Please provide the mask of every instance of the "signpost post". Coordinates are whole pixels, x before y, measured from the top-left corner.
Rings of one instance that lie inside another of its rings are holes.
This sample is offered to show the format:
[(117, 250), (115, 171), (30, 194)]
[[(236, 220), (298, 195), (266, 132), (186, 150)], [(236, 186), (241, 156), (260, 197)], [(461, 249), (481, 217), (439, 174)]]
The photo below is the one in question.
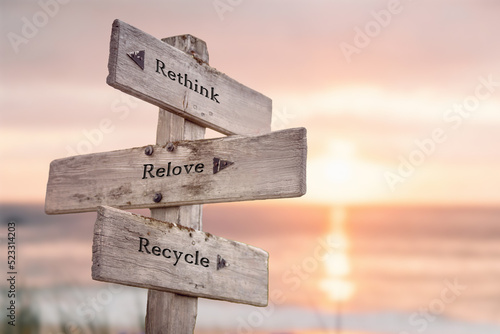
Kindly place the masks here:
[[(166, 333), (193, 333), (196, 323), (198, 298), (150, 289), (148, 292), (145, 328), (147, 334)], [(170, 143), (181, 140), (192, 140), (203, 139), (205, 135), (205, 128), (160, 108), (159, 112), (156, 139), (156, 144), (165, 147)], [(202, 230), (202, 205), (191, 205), (188, 206), (151, 209), (151, 217), (165, 221), (176, 222), (184, 226), (198, 230)], [(205, 42), (190, 36), (183, 37), (178, 35), (163, 42), (176, 45), (181, 52), (196, 54), (198, 59), (208, 64), (209, 59), (208, 52)]]
[[(208, 53), (205, 42), (189, 35), (171, 37), (161, 41), (119, 20), (115, 20), (111, 35), (108, 84), (160, 107), (156, 140), (156, 145), (104, 153), (92, 154), (56, 160), (51, 163), (46, 199), (46, 213), (51, 214), (98, 211), (94, 234), (92, 278), (99, 280), (149, 289), (146, 319), (146, 333), (193, 333), (197, 314), (197, 297), (203, 297), (261, 306), (267, 306), (268, 290), (268, 254), (263, 250), (202, 232), (202, 203), (238, 201), (302, 196), (306, 190), (306, 130), (301, 128), (270, 133), (271, 100), (208, 66)], [(206, 126), (231, 136), (203, 141)], [(138, 216), (121, 209), (150, 208), (152, 218)]]

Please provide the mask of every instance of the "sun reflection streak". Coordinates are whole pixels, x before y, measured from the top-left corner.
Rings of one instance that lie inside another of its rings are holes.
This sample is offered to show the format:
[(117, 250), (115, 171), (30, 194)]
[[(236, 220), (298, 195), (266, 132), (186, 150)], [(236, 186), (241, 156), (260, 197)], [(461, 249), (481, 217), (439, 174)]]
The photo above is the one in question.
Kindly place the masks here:
[(349, 242), (344, 227), (346, 219), (346, 212), (344, 207), (333, 207), (331, 215), (331, 228), (328, 237), (332, 240), (334, 240), (333, 245), (324, 260), (326, 276), (320, 283), (321, 289), (327, 293), (331, 300), (339, 302), (349, 300), (352, 296), (355, 290), (354, 284), (349, 278), (351, 271), (351, 266), (348, 254), (349, 246)]

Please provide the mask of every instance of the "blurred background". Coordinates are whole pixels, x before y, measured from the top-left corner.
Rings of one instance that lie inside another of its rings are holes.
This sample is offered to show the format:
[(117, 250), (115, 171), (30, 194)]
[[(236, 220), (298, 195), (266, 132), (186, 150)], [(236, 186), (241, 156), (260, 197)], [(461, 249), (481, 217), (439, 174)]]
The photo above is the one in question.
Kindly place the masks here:
[[(116, 17), (158, 38), (189, 33), (207, 42), (211, 66), (273, 99), (273, 130), (302, 126), (308, 129), (308, 193), (297, 199), (204, 205), (203, 230), (262, 248), (270, 252), (270, 306), (260, 308), (200, 299), (196, 333), (272, 333), (487, 334), (500, 332), (500, 155), (497, 148), (500, 141), (500, 45), (498, 41), (500, 2), (492, 0), (472, 1), (391, 0), (268, 1), (258, 0), (160, 1), (0, 0), (0, 162), (1, 266), (1, 330), (6, 333), (143, 333), (147, 290), (95, 282), (90, 278), (92, 233), (95, 213), (46, 216), (43, 207), (50, 162), (56, 158), (147, 145), (155, 142), (157, 108), (105, 85), (111, 25)], [(17, 328), (7, 325), (7, 223), (16, 223), (17, 261)], [(210, 130), (208, 136), (221, 136)], [(102, 128), (102, 121), (112, 126)]]

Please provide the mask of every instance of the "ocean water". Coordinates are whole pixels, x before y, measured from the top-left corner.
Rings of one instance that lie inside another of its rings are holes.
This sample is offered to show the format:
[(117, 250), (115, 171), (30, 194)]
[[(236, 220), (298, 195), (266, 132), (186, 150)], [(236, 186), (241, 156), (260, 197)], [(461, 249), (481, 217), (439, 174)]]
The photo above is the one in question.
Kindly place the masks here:
[[(270, 305), (264, 308), (200, 299), (196, 333), (313, 333), (478, 334), (500, 333), (500, 207), (413, 207), (365, 206), (361, 207), (280, 205), (256, 202), (248, 204), (235, 203), (204, 206), (204, 230), (217, 235), (251, 244), (264, 249), (270, 253)], [(2, 248), (6, 249), (6, 222), (16, 222), (17, 261), (18, 269), (17, 291), (18, 321), (39, 329), (39, 333), (59, 333), (64, 328), (75, 333), (142, 333), (146, 304), (146, 290), (92, 281), (90, 276), (92, 235), (95, 213), (54, 216), (44, 215), (42, 206), (4, 205), (0, 208), (2, 227)], [(0, 301), (3, 310), (7, 302), (6, 283), (2, 283)], [(6, 250), (2, 254), (2, 263), (6, 263)], [(147, 215), (147, 209), (139, 212)], [(0, 328), (7, 330), (3, 322)]]

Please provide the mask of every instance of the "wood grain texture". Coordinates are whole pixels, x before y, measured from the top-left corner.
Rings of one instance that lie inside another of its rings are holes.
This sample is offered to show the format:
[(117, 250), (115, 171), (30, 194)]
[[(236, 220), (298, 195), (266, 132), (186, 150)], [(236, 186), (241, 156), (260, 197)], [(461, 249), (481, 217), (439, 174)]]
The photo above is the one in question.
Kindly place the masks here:
[(146, 320), (145, 324), (146, 334), (193, 334), (196, 322), (197, 312), (197, 304), (198, 298), (150, 289), (148, 291)]
[[(152, 289), (168, 291), (193, 296), (222, 300), (259, 306), (266, 306), (268, 298), (268, 253), (260, 249), (238, 242), (229, 240), (179, 225), (160, 221), (110, 207), (99, 207), (94, 233), (92, 277), (96, 280)], [(221, 259), (224, 259), (229, 266), (220, 266)]]
[[(198, 298), (159, 290), (149, 289), (148, 294), (145, 326), (147, 334), (170, 334), (193, 333), (195, 328), (198, 305)], [(159, 111), (156, 144), (165, 147), (167, 143), (184, 139), (189, 140), (204, 139), (205, 129), (185, 119), (161, 109)], [(151, 217), (164, 221), (169, 221), (198, 230), (202, 230), (202, 205), (188, 205), (177, 207), (170, 207), (151, 209)], [(181, 38), (174, 37), (167, 39), (169, 43), (173, 43), (185, 51), (190, 51), (191, 41), (187, 42)], [(208, 52), (203, 52), (202, 46), (199, 56), (208, 61)], [(198, 46), (201, 43), (195, 42)]]
[[(176, 142), (174, 151), (170, 152), (163, 146), (154, 146), (154, 153), (150, 156), (145, 155), (145, 147), (72, 157), (53, 161), (50, 168), (46, 199), (46, 213), (51, 214), (93, 211), (100, 205), (108, 205), (120, 208), (149, 208), (195, 204), (295, 197), (302, 196), (306, 190), (306, 158), (307, 152), (306, 131), (303, 127), (274, 132), (260, 136), (235, 136), (206, 140)], [(214, 157), (234, 162), (233, 164), (215, 174), (213, 172), (213, 161)], [(153, 200), (156, 194), (162, 194), (162, 200), (156, 204)], [(173, 166), (180, 166), (176, 171), (181, 171), (179, 175), (173, 175)], [(157, 168), (165, 168), (164, 173), (156, 174)], [(170, 176), (166, 176), (169, 164), (172, 171)], [(151, 169), (151, 174), (144, 171)], [(191, 170), (188, 175), (186, 168)]]
[[(176, 114), (204, 127), (208, 127), (225, 134), (257, 135), (269, 132), (271, 124), (272, 100), (260, 93), (241, 84), (233, 79), (211, 67), (198, 57), (194, 57), (146, 33), (119, 20), (115, 20), (113, 24), (110, 46), (108, 84), (122, 91), (144, 100)], [(145, 61), (143, 70), (126, 54), (132, 52), (145, 50)], [(200, 94), (201, 88), (196, 91), (195, 83), (208, 89), (208, 98), (206, 93)], [(182, 76), (171, 79), (168, 75), (168, 70)], [(192, 84), (191, 90), (187, 81), (182, 79), (186, 73)], [(158, 59), (165, 65), (163, 71), (158, 69)], [(211, 89), (218, 95), (214, 101)]]
[[(194, 333), (198, 308), (198, 298), (157, 290), (149, 289), (148, 294), (145, 327), (147, 334), (171, 334)], [(165, 146), (170, 142), (182, 140), (192, 140), (203, 139), (206, 129), (160, 108), (158, 118), (156, 145)], [(198, 230), (202, 230), (202, 205), (190, 205), (186, 206), (150, 209), (152, 217), (164, 221), (172, 221), (184, 226), (190, 227)], [(181, 35), (167, 38), (163, 41), (199, 59), (208, 64), (209, 58), (206, 43), (192, 36)]]
[(205, 42), (199, 38), (196, 37), (189, 34), (184, 34), (186, 35), (181, 35), (169, 37), (161, 39), (164, 42), (180, 50), (189, 55), (193, 56), (198, 62), (198, 63), (203, 62), (209, 65), (209, 55), (207, 46)]

